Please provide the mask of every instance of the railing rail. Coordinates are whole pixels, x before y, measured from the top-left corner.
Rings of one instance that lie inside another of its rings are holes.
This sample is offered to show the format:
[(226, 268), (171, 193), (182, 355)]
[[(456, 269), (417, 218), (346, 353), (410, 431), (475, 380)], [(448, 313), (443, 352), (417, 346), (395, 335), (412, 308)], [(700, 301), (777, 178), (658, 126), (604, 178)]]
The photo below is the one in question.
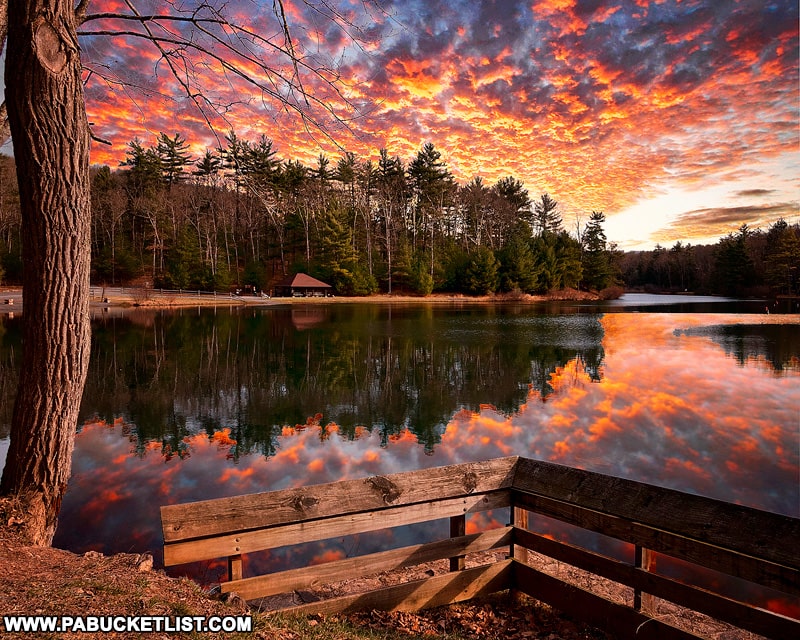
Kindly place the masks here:
[[(653, 570), (654, 552), (769, 588), (800, 610), (800, 520), (632, 481), (543, 462), (514, 457), (230, 498), (162, 507), (165, 565), (228, 557), (229, 581), (221, 584), (222, 592), (235, 591), (248, 600), (448, 558), (450, 572), (418, 581), (293, 607), (294, 613), (335, 612), (371, 608), (411, 610), (460, 601), (501, 590), (516, 589), (623, 637), (696, 637), (655, 618), (647, 604), (657, 597), (767, 637), (800, 637), (800, 620), (758, 607), (713, 590), (678, 581)], [(259, 576), (243, 577), (241, 554), (349, 535), (449, 517), (450, 538)], [(528, 530), (540, 514), (631, 545), (633, 561), (626, 562)], [(616, 603), (539, 570), (527, 562), (529, 553), (536, 553), (624, 585), (635, 592), (631, 604)], [(466, 514), (511, 507), (511, 524), (502, 528), (466, 535)], [(465, 569), (467, 554), (509, 547), (508, 559)]]

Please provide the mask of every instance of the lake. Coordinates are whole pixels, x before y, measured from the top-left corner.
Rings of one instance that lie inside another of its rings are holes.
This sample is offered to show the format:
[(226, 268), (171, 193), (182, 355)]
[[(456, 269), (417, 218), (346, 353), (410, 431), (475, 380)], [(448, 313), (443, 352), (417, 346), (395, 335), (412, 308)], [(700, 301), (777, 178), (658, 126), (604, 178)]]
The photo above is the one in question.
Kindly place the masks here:
[[(72, 477), (65, 497), (54, 545), (81, 553), (92, 548), (107, 553), (151, 550), (158, 561), (161, 553), (160, 505), (305, 485), (512, 455), (543, 459), (800, 517), (800, 316), (765, 313), (764, 304), (682, 296), (629, 296), (607, 304), (475, 305), (464, 303), (283, 305), (240, 308), (115, 311), (97, 316), (93, 328), (93, 352), (77, 435)], [(21, 317), (0, 321), (0, 462), (5, 456), (20, 349)], [(266, 561), (273, 568), (369, 551), (366, 539), (332, 542), (272, 556)], [(507, 515), (489, 513), (470, 519), (469, 530), (505, 523)], [(390, 534), (409, 541), (426, 533), (410, 528)]]

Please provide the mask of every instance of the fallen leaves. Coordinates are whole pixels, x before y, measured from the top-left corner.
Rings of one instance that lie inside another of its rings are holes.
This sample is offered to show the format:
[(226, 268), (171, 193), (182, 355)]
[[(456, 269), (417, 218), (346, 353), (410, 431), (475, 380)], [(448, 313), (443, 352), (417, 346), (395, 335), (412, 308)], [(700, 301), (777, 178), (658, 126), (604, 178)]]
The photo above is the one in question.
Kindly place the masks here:
[(346, 617), (351, 623), (378, 631), (390, 630), (413, 637), (439, 637), (448, 636), (476, 640), (503, 638), (507, 640), (551, 639), (578, 640), (608, 638), (603, 632), (564, 617), (548, 606), (524, 596), (515, 596), (505, 593), (481, 600), (416, 612), (389, 612), (375, 611), (353, 614)]

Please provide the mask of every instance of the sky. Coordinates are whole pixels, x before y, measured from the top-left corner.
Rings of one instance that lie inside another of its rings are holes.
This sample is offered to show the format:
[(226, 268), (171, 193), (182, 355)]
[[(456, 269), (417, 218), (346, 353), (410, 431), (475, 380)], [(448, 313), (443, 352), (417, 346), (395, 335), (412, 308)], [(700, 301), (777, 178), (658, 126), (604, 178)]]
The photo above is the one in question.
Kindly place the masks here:
[[(272, 138), (280, 156), (314, 165), (321, 151), (335, 162), (345, 150), (375, 160), (381, 147), (408, 162), (425, 142), (432, 142), (461, 184), (479, 175), (489, 184), (509, 175), (522, 181), (534, 200), (546, 192), (559, 202), (566, 229), (573, 231), (595, 211), (605, 212), (607, 237), (624, 250), (712, 242), (743, 225), (764, 229), (779, 218), (800, 223), (800, 73), (798, 69), (798, 4), (796, 0), (527, 0), (478, 1), (464, 0), (329, 0), (334, 6), (283, 0), (292, 41), (302, 63), (323, 71), (318, 75), (299, 69), (304, 88), (314, 97), (306, 112), (327, 126), (328, 138), (211, 58), (191, 56), (192, 65), (176, 69), (183, 82), (203, 87), (208, 98), (226, 109), (222, 119), (207, 110), (205, 119), (187, 100), (179, 100), (182, 88), (154, 46), (137, 37), (81, 36), (87, 107), (94, 135), (113, 144), (93, 144), (93, 162), (117, 166), (133, 137), (151, 145), (160, 131), (187, 137), (196, 155), (218, 145), (205, 120), (210, 120), (220, 137), (232, 130), (245, 139)], [(270, 0), (229, 0), (225, 14), (277, 45), (285, 43)], [(254, 58), (261, 55), (275, 70), (292, 73), (278, 53), (250, 43), (248, 57), (233, 61), (263, 86), (285, 89), (259, 73)], [(142, 30), (134, 23), (106, 19), (87, 22), (81, 31)], [(119, 0), (94, 0), (89, 12), (130, 11)], [(177, 3), (136, 2), (140, 12), (164, 12)], [(170, 39), (187, 27), (170, 22), (170, 32), (155, 27), (154, 33)], [(339, 89), (335, 93), (325, 81), (335, 77)], [(315, 99), (330, 105), (331, 114), (319, 108)]]

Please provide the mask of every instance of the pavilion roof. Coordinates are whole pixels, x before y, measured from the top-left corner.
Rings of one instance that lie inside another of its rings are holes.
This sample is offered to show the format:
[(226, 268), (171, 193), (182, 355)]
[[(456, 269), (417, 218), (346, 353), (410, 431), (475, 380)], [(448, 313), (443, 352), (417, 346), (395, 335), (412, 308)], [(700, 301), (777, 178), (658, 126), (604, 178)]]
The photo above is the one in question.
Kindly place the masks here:
[(305, 288), (332, 288), (331, 285), (327, 284), (308, 275), (303, 273), (298, 273), (288, 277), (279, 283), (277, 286), (282, 287)]

